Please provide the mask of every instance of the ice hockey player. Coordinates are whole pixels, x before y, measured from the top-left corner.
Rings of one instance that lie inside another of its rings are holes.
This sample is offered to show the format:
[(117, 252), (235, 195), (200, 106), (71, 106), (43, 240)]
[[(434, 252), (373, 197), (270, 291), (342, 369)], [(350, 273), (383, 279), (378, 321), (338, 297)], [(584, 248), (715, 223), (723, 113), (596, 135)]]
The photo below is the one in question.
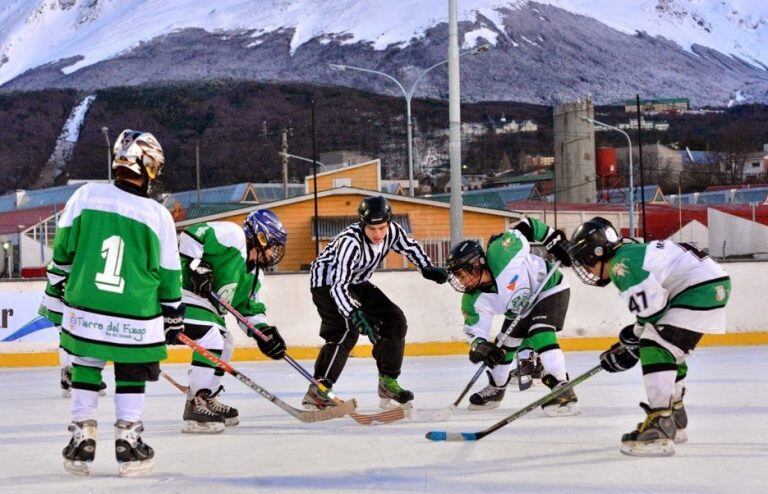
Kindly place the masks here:
[(635, 324), (623, 328), (619, 335), (620, 341), (600, 356), (602, 367), (612, 373), (632, 368), (640, 360), (648, 403), (640, 403), (647, 416), (632, 432), (622, 435), (620, 452), (633, 456), (669, 456), (674, 454), (674, 444), (687, 441), (687, 416), (683, 402), (687, 369), (686, 358), (692, 352), (704, 333), (725, 333), (725, 307), (731, 291), (730, 279), (724, 269), (712, 259), (689, 244), (667, 241), (653, 241), (646, 244), (624, 241), (608, 220), (596, 217), (580, 225), (574, 232), (569, 250), (576, 273), (585, 284), (603, 287), (613, 282), (630, 311), (636, 318)]
[[(285, 351), (285, 342), (275, 326), (270, 325), (266, 317), (266, 308), (259, 298), (265, 269), (277, 265), (284, 257), (287, 234), (283, 224), (273, 212), (267, 209), (250, 212), (242, 226), (227, 221), (194, 224), (180, 234), (179, 245), (182, 267), (183, 301), (185, 305), (184, 333), (202, 346), (226, 361), (230, 360), (234, 349), (233, 338), (225, 325), (226, 310), (210, 298), (211, 289), (229, 303), (271, 340), (266, 342), (252, 334), (262, 352), (273, 360), (283, 358)], [(224, 372), (202, 356), (193, 353), (189, 376), (189, 391), (184, 409), (182, 433), (220, 433), (227, 427), (239, 424), (238, 410), (216, 399), (223, 388), (220, 383)]]
[[(393, 406), (392, 400), (403, 405), (410, 402), (414, 397), (412, 392), (401, 387), (397, 380), (401, 372), (407, 328), (406, 318), (401, 309), (385, 296), (383, 292), (368, 280), (390, 250), (401, 253), (419, 268), (423, 277), (437, 283), (445, 283), (447, 276), (446, 270), (434, 266), (420, 244), (408, 236), (400, 225), (392, 220), (391, 206), (383, 196), (363, 198), (358, 208), (359, 220), (340, 232), (311, 264), (311, 291), (313, 300), (321, 319), (320, 336), (325, 340), (315, 364), (314, 377), (330, 388), (337, 381), (360, 334), (366, 335), (373, 345), (373, 356), (379, 369), (378, 392), (382, 409)], [(311, 384), (302, 402), (306, 408), (323, 408), (332, 404)]]
[[(524, 218), (512, 228), (489, 239), (487, 254), (476, 240), (464, 240), (453, 247), (446, 264), (449, 274), (449, 281), (455, 290), (464, 293), (461, 307), (464, 318), (464, 330), (470, 340), (469, 358), (474, 363), (484, 362), (491, 370), (487, 372), (490, 384), (470, 397), (470, 410), (492, 409), (499, 406), (511, 379), (510, 371), (515, 354), (525, 338), (539, 355), (544, 368), (542, 382), (552, 390), (568, 381), (564, 355), (557, 341), (556, 333), (562, 329), (568, 306), (570, 293), (568, 285), (559, 271), (550, 277), (535, 300), (529, 300), (532, 293), (540, 286), (551, 266), (549, 262), (531, 253), (530, 242), (543, 242), (548, 252), (566, 266), (571, 265), (566, 250), (567, 240), (562, 231), (552, 229), (538, 219)], [(565, 416), (580, 413), (574, 391), (568, 391), (541, 406), (546, 416)], [(505, 315), (502, 331), (506, 330), (519, 313), (521, 318), (503, 345), (499, 346), (489, 337), (494, 315)]]
[(72, 421), (68, 428), (73, 437), (63, 451), (65, 470), (78, 475), (88, 475), (96, 450), (98, 393), (103, 368), (108, 361), (114, 362), (116, 423), (115, 428), (115, 452), (121, 476), (132, 476), (148, 471), (153, 466), (154, 450), (142, 440), (145, 381), (156, 381), (159, 375), (159, 362), (167, 357), (164, 333), (181, 328), (183, 312), (181, 301), (180, 266), (174, 224), (170, 214), (163, 206), (148, 197), (148, 189), (162, 171), (165, 160), (161, 146), (151, 133), (124, 129), (115, 142), (113, 167), (116, 178), (115, 184), (90, 183), (82, 187), (69, 199), (57, 225), (52, 263), (48, 267), (49, 284), (54, 287), (64, 287), (61, 346), (72, 355)]

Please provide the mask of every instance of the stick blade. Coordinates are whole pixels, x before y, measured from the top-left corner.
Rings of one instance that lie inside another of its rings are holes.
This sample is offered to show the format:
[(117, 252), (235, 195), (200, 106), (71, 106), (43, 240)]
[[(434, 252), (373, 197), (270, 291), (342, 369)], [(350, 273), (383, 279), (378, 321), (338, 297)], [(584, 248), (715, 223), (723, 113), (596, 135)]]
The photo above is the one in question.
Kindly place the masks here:
[(416, 422), (439, 422), (448, 420), (457, 408), (454, 404), (448, 407), (440, 409), (429, 409), (421, 410), (413, 409), (410, 419)]
[(301, 410), (296, 416), (303, 422), (309, 423), (329, 420), (342, 417), (349, 414), (353, 414), (357, 406), (356, 401), (352, 399), (343, 402), (340, 405), (317, 410)]
[(459, 433), (440, 431), (431, 431), (426, 433), (425, 437), (432, 441), (477, 441), (479, 438), (476, 433), (466, 432), (459, 432)]
[(398, 421), (404, 419), (407, 415), (405, 407), (399, 407), (393, 408), (385, 411), (372, 414), (366, 414), (350, 413), (350, 416), (358, 423), (364, 425), (382, 425)]

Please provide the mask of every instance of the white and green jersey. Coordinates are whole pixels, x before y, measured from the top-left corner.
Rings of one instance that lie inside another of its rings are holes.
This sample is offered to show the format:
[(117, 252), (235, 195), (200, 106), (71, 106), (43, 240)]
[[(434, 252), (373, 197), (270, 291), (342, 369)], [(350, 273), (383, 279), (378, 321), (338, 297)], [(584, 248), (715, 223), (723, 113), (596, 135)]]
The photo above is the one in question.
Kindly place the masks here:
[(664, 240), (641, 244), (627, 244), (619, 247), (609, 265), (609, 277), (617, 287), (629, 310), (636, 315), (638, 323), (643, 325), (647, 323), (673, 326), (703, 333), (725, 333), (725, 307), (731, 291), (731, 284), (727, 273), (718, 263), (688, 244)]
[(490, 292), (476, 290), (470, 293), (465, 293), (462, 298), (462, 311), (464, 318), (464, 331), (471, 340), (480, 337), (488, 341), (494, 316), (502, 314), (509, 318), (513, 318), (522, 311), (524, 316), (541, 300), (569, 288), (561, 273), (557, 272), (548, 280), (535, 301), (525, 310), (531, 294), (537, 290), (546, 276), (551, 264), (540, 257), (531, 253), (530, 242), (541, 242), (554, 231), (541, 221), (526, 218), (513, 228), (490, 240), (486, 253), (488, 265), (496, 284)]
[(173, 220), (168, 210), (153, 200), (126, 191), (112, 184), (92, 184), (80, 188), (68, 201), (57, 225), (52, 262), (48, 266), (49, 283), (41, 312), (61, 313), (62, 323), (61, 345), (72, 354), (125, 363), (156, 362), (167, 358), (161, 304), (177, 308), (181, 302), (180, 277), (180, 263)]
[(179, 239), (179, 246), (182, 262), (182, 270), (183, 300), (186, 305), (185, 322), (189, 324), (214, 325), (223, 330), (226, 329), (224, 316), (208, 299), (198, 296), (190, 290), (189, 273), (189, 263), (195, 259), (201, 259), (212, 265), (213, 275), (213, 290), (256, 326), (267, 325), (266, 309), (259, 296), (263, 275), (258, 268), (248, 271), (246, 265), (247, 255), (246, 238), (242, 227), (234, 223), (225, 221), (195, 224), (181, 233)]

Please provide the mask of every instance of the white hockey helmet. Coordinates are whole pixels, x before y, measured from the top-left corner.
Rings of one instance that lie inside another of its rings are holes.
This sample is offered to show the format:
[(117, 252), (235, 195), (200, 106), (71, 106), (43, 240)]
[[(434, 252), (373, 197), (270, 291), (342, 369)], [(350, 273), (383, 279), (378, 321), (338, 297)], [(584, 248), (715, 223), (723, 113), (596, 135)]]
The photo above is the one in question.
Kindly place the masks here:
[(143, 175), (143, 169), (150, 181), (155, 180), (161, 173), (164, 163), (164, 154), (162, 148), (157, 140), (151, 133), (126, 129), (116, 139), (113, 150), (113, 159), (112, 168), (126, 167), (138, 175)]

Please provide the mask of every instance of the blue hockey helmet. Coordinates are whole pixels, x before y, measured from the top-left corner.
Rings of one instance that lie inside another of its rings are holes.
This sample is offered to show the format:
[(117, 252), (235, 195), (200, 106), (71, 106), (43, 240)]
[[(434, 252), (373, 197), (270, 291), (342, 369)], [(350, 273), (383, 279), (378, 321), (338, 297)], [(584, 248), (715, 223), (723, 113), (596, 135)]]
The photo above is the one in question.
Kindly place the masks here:
[(285, 253), (285, 247), (287, 239), (287, 233), (285, 227), (275, 213), (268, 209), (263, 209), (251, 212), (246, 219), (243, 228), (247, 239), (250, 245), (257, 249), (258, 254), (257, 263), (263, 267), (269, 267), (274, 266), (281, 261)]

